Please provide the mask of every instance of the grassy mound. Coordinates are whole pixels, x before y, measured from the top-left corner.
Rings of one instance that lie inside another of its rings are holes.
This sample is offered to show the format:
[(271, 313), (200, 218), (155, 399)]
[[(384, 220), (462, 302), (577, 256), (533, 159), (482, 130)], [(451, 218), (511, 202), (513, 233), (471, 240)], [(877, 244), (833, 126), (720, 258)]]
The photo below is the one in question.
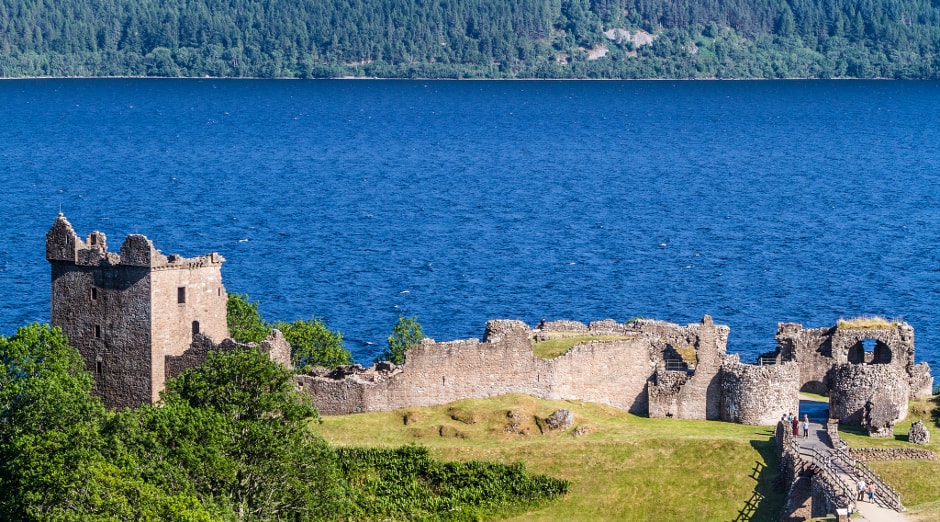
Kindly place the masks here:
[[(569, 495), (551, 504), (516, 516), (513, 520), (733, 520), (749, 501), (757, 505), (752, 520), (774, 519), (782, 503), (783, 495), (772, 490), (777, 463), (771, 429), (718, 422), (643, 418), (606, 406), (576, 401), (545, 401), (518, 394), (483, 400), (471, 399), (442, 406), (324, 418), (311, 428), (335, 445), (389, 448), (414, 443), (427, 447), (433, 457), (466, 462), (483, 460), (509, 464), (523, 461), (527, 470), (570, 481)], [(561, 407), (574, 413), (575, 424), (563, 430), (549, 430), (544, 419)]]

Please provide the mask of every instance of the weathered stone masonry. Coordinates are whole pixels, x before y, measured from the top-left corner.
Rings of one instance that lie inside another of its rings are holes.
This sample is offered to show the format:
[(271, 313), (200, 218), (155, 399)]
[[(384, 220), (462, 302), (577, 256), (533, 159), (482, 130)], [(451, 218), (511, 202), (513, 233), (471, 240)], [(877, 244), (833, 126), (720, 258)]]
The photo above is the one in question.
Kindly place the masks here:
[[(428, 340), (408, 351), (405, 364), (399, 367), (386, 363), (368, 368), (348, 368), (296, 377), (300, 386), (312, 395), (323, 414), (341, 414), (443, 404), (465, 398), (483, 398), (518, 392), (546, 399), (572, 399), (602, 403), (639, 414), (690, 419), (718, 419), (755, 424), (773, 424), (782, 411), (794, 411), (798, 405), (796, 365), (782, 365), (752, 373), (725, 352), (728, 327), (715, 325), (707, 315), (700, 324), (681, 326), (660, 321), (643, 320), (620, 324), (609, 320), (586, 324), (569, 321), (542, 323), (534, 332), (522, 322), (502, 320), (487, 323), (483, 341), (471, 340), (440, 343)], [(579, 344), (555, 359), (544, 360), (533, 356), (533, 341), (558, 332), (616, 336), (614, 340), (596, 340)], [(679, 351), (695, 354), (691, 363), (679, 357)], [(724, 384), (723, 371), (734, 377)], [(667, 361), (678, 365), (676, 369), (667, 369)]]
[[(914, 364), (914, 329), (908, 324), (900, 321), (886, 322), (873, 328), (869, 326), (854, 326), (850, 320), (832, 327), (805, 329), (799, 323), (780, 323), (776, 337), (778, 344), (777, 350), (769, 355), (781, 362), (794, 362), (800, 367), (799, 384), (801, 390), (830, 395), (830, 416), (843, 423), (864, 426), (872, 436), (892, 436), (895, 423), (904, 419), (908, 409), (908, 399), (929, 396), (932, 392), (933, 381), (927, 363)], [(866, 343), (872, 348), (866, 351)]]
[(109, 407), (130, 407), (157, 401), (167, 373), (166, 357), (183, 357), (196, 335), (220, 341), (228, 336), (226, 317), (227, 294), (222, 284), (220, 268), (224, 258), (215, 253), (188, 259), (176, 255), (164, 256), (142, 235), (128, 235), (118, 253), (108, 252), (105, 234), (94, 231), (82, 242), (66, 218), (60, 214), (46, 236), (46, 256), (52, 267), (51, 323), (61, 328), (71, 343), (83, 356), (86, 366), (95, 376), (95, 391)]
[[(462, 399), (520, 393), (548, 399), (566, 399), (598, 402), (640, 414), (688, 419), (716, 419), (749, 424), (772, 425), (782, 413), (798, 411), (800, 390), (830, 394), (831, 416), (847, 423), (865, 425), (873, 435), (891, 434), (894, 424), (906, 414), (908, 397), (919, 397), (932, 392), (932, 379), (927, 364), (914, 364), (914, 330), (904, 322), (876, 324), (879, 329), (853, 328), (851, 322), (828, 328), (805, 329), (796, 323), (779, 324), (776, 350), (760, 359), (765, 365), (744, 364), (725, 352), (730, 328), (716, 324), (706, 315), (700, 323), (683, 326), (655, 320), (638, 320), (620, 324), (610, 319), (587, 324), (571, 321), (542, 322), (533, 330), (520, 321), (500, 320), (487, 322), (482, 342), (476, 339), (436, 343), (429, 339), (408, 351), (403, 366), (382, 363), (366, 369), (356, 366), (295, 377), (299, 388), (307, 391), (324, 414), (340, 414), (442, 404)], [(210, 351), (226, 351), (243, 347), (229, 338), (226, 323), (227, 295), (221, 281), (222, 257), (215, 253), (193, 258), (161, 254), (144, 235), (128, 235), (118, 253), (108, 252), (104, 233), (94, 231), (82, 242), (61, 213), (46, 236), (46, 256), (52, 267), (52, 324), (61, 327), (95, 376), (95, 391), (109, 407), (130, 407), (157, 401), (165, 380), (201, 363)], [(587, 335), (604, 339), (580, 343), (558, 357), (546, 361), (533, 355), (533, 342), (554, 338)], [(290, 347), (279, 332), (275, 331), (260, 347), (284, 365), (290, 366)]]

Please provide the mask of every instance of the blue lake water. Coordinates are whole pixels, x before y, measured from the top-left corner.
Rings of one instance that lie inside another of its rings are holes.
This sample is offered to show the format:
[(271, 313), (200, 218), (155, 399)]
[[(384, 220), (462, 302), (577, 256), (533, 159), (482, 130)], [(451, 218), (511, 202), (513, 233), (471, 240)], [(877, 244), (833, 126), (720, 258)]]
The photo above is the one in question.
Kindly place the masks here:
[(440, 341), (479, 336), (490, 318), (598, 320), (648, 317), (683, 323), (699, 321), (704, 313), (731, 327), (729, 350), (749, 359), (773, 347), (777, 322), (790, 321), (824, 327), (843, 317), (874, 314), (907, 320), (916, 329), (918, 358), (940, 368), (940, 326), (936, 312), (940, 287), (940, 82), (791, 81), (721, 82), (608, 82), (124, 80), (46, 80), (0, 81), (0, 333), (11, 334), (19, 324), (49, 320), (49, 267), (44, 258), (44, 235), (61, 208), (82, 236), (98, 228), (116, 251), (127, 233), (144, 233), (164, 252), (193, 256), (216, 250), (224, 256), (223, 277), (229, 292), (249, 293), (269, 320), (318, 316), (343, 333), (357, 360), (366, 364), (380, 350), (399, 314), (417, 315), (427, 334)]

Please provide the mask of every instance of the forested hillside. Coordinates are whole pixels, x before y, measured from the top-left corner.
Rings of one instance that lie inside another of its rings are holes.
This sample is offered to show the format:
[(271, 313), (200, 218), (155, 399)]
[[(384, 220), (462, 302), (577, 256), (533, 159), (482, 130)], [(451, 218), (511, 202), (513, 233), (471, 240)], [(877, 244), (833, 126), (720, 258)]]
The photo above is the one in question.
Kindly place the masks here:
[(940, 0), (415, 0), (57, 0), (0, 0), (0, 76), (122, 76), (309, 77), (368, 76), (386, 77), (597, 78), (724, 78), (841, 77), (940, 78)]

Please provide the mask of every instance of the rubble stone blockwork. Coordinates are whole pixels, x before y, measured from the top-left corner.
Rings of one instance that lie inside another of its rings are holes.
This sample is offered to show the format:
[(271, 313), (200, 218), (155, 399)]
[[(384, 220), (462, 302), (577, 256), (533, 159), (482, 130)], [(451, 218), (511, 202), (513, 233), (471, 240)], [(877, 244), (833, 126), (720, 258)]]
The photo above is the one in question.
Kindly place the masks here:
[(227, 294), (221, 280), (222, 257), (215, 253), (193, 258), (162, 255), (144, 235), (128, 235), (118, 253), (108, 252), (105, 233), (94, 231), (82, 242), (66, 218), (60, 213), (46, 236), (46, 256), (52, 269), (51, 323), (61, 328), (73, 346), (82, 354), (87, 368), (95, 376), (95, 391), (109, 407), (132, 407), (157, 401), (168, 373), (177, 372), (176, 367), (167, 368), (167, 360), (176, 361), (185, 356), (191, 344), (202, 345), (207, 340), (221, 340), (227, 337), (226, 310)]
[(721, 419), (726, 421), (754, 425), (772, 425), (779, 421), (783, 412), (799, 412), (799, 367), (793, 362), (762, 366), (742, 364), (736, 355), (727, 356), (722, 366), (721, 391)]
[(893, 428), (896, 422), (906, 417), (910, 392), (906, 373), (896, 367), (885, 365), (859, 365), (843, 363), (835, 366), (830, 373), (830, 415), (844, 424), (859, 425), (867, 428), (871, 436), (888, 437), (893, 436)]
[[(569, 321), (542, 324), (534, 331), (520, 321), (489, 321), (482, 343), (476, 339), (439, 343), (428, 340), (409, 350), (402, 366), (376, 366), (366, 369), (351, 369), (298, 377), (298, 383), (313, 396), (322, 414), (338, 414), (371, 411), (386, 411), (408, 406), (424, 406), (441, 404), (465, 398), (481, 398), (513, 393), (523, 393), (546, 399), (575, 399), (602, 403), (641, 414), (648, 413), (647, 383), (666, 353), (674, 352), (673, 343), (700, 345), (700, 366), (718, 369), (717, 355), (724, 353), (728, 327), (693, 325), (684, 327), (659, 321), (642, 320), (624, 324), (606, 320), (586, 325)], [(612, 340), (594, 340), (577, 345), (561, 356), (546, 361), (533, 354), (533, 340), (560, 332), (618, 336)], [(709, 379), (691, 393), (690, 406), (683, 409), (686, 418), (718, 418), (718, 395), (707, 401), (705, 391), (711, 384)], [(699, 336), (700, 331), (713, 331), (711, 337)]]
[(834, 327), (805, 329), (799, 323), (780, 323), (776, 337), (779, 346), (774, 354), (779, 361), (796, 363), (800, 369), (799, 384), (802, 391), (828, 394), (830, 398), (830, 415), (843, 423), (864, 426), (873, 436), (891, 436), (895, 423), (906, 416), (908, 399), (929, 396), (932, 392), (933, 381), (927, 363), (914, 364), (914, 329), (908, 324), (900, 321), (892, 322), (878, 320), (860, 324), (852, 321), (841, 322)]
[(908, 433), (908, 441), (914, 444), (927, 445), (930, 441), (930, 433), (921, 420), (918, 420), (913, 423)]
[[(570, 399), (597, 402), (651, 417), (670, 417), (690, 419), (721, 419), (724, 415), (737, 422), (772, 425), (784, 411), (795, 411), (797, 404), (797, 370), (794, 364), (750, 372), (735, 367), (734, 379), (725, 384), (724, 368), (728, 326), (715, 325), (707, 315), (701, 323), (682, 326), (660, 321), (642, 320), (621, 324), (608, 320), (586, 324), (570, 321), (543, 322), (533, 331), (520, 321), (489, 321), (482, 343), (476, 339), (439, 343), (429, 339), (408, 351), (403, 366), (384, 364), (369, 368), (351, 367), (296, 377), (299, 385), (312, 395), (322, 414), (341, 414), (443, 404), (465, 398), (481, 398), (520, 392), (547, 399)], [(614, 339), (586, 341), (558, 357), (546, 360), (535, 357), (532, 342), (560, 336), (608, 336)]]
[[(933, 381), (926, 363), (914, 364), (914, 330), (907, 323), (879, 320), (841, 321), (834, 327), (805, 329), (798, 323), (779, 323), (775, 351), (760, 358), (761, 366), (742, 364), (737, 356), (725, 353), (730, 329), (705, 315), (700, 323), (682, 326), (662, 321), (640, 319), (621, 324), (609, 319), (585, 324), (573, 321), (543, 321), (534, 329), (517, 320), (488, 321), (482, 341), (474, 339), (438, 343), (428, 339), (407, 351), (404, 365), (380, 363), (366, 369), (356, 365), (294, 377), (299, 388), (308, 392), (323, 414), (341, 414), (443, 404), (466, 398), (482, 398), (515, 393), (556, 400), (581, 400), (606, 404), (638, 414), (687, 419), (718, 419), (756, 425), (773, 425), (783, 413), (799, 411), (799, 390), (829, 394), (831, 416), (838, 421), (866, 426), (873, 435), (889, 435), (906, 413), (908, 398), (930, 395)], [(226, 319), (227, 295), (221, 279), (222, 257), (215, 253), (192, 258), (161, 254), (144, 235), (130, 234), (116, 253), (107, 251), (107, 236), (95, 230), (82, 241), (61, 213), (46, 236), (46, 256), (52, 271), (52, 324), (61, 328), (95, 377), (95, 390), (109, 408), (132, 407), (157, 401), (165, 380), (201, 363), (210, 351), (227, 351), (245, 347), (228, 338)], [(533, 343), (566, 337), (587, 338), (556, 358), (536, 358)], [(273, 359), (290, 368), (290, 346), (276, 329), (259, 347)]]

